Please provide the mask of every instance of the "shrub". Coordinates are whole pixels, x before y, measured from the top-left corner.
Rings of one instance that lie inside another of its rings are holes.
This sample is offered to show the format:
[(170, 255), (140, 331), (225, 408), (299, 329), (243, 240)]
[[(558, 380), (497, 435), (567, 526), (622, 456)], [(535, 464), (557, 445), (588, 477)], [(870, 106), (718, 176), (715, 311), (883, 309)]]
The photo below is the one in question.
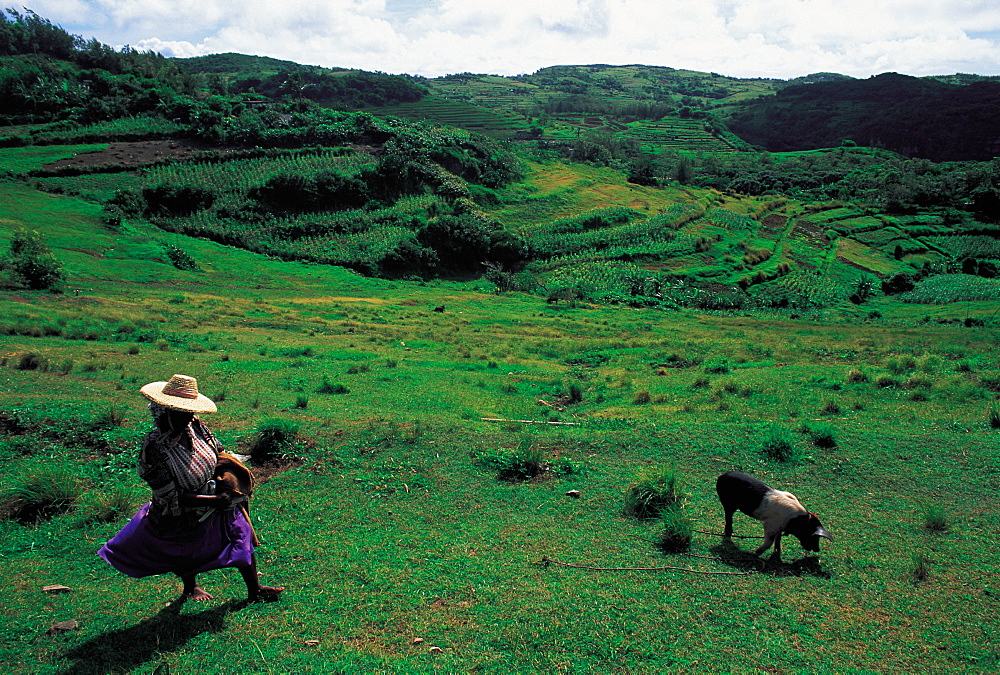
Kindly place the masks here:
[(926, 580), (929, 575), (929, 568), (927, 559), (923, 555), (914, 554), (913, 557), (914, 566), (911, 572), (911, 576), (915, 584)]
[(10, 273), (12, 280), (33, 289), (57, 289), (65, 276), (61, 265), (45, 245), (37, 232), (21, 230), (15, 233), (10, 243), (9, 252), (0, 259), (0, 269), (7, 269)]
[(298, 409), (304, 409), (308, 408), (308, 404), (309, 400), (308, 396), (301, 394), (296, 397), (294, 407)]
[(786, 429), (779, 427), (772, 427), (765, 435), (760, 446), (760, 452), (770, 459), (781, 462), (789, 462), (801, 459), (801, 452), (796, 448), (792, 434)]
[(693, 526), (690, 519), (686, 514), (682, 506), (675, 505), (667, 508), (662, 512), (661, 517), (664, 526), (657, 543), (659, 548), (666, 553), (679, 553), (689, 550), (693, 534)]
[(720, 358), (718, 359), (714, 359), (705, 364), (704, 369), (705, 372), (711, 374), (727, 374), (730, 372), (731, 368), (730, 362), (724, 358)]
[(900, 385), (899, 381), (891, 377), (885, 375), (881, 375), (876, 378), (875, 383), (877, 387), (884, 388), (892, 388), (897, 387)]
[(658, 517), (664, 510), (670, 507), (679, 506), (683, 498), (679, 483), (678, 477), (674, 469), (668, 468), (653, 472), (648, 472), (640, 475), (626, 490), (623, 511), (625, 515), (641, 519), (645, 519)]
[(640, 390), (635, 393), (632, 404), (635, 405), (643, 405), (651, 403), (652, 398), (648, 390)]
[(579, 385), (573, 384), (568, 387), (568, 402), (572, 404), (579, 403), (583, 401), (583, 390)]
[(22, 474), (14, 477), (9, 486), (0, 495), (0, 515), (27, 524), (51, 518), (70, 509), (81, 496), (81, 484), (76, 472), (69, 467), (54, 465), (41, 465), (25, 470)]
[(531, 479), (541, 474), (545, 468), (542, 449), (536, 445), (528, 443), (521, 443), (517, 448), (507, 451), (501, 450), (483, 455), (479, 458), (483, 464), (496, 471), (498, 479), (511, 481), (522, 481)]

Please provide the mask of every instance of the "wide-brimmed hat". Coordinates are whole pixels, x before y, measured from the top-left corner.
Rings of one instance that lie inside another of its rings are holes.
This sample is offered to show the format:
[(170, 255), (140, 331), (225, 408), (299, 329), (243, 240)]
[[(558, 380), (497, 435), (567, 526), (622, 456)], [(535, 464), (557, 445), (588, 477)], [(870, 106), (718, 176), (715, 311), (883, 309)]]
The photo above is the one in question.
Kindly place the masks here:
[(196, 379), (187, 375), (175, 374), (167, 381), (152, 382), (142, 387), (139, 392), (148, 399), (158, 404), (174, 409), (196, 413), (213, 413), (217, 411), (215, 403), (207, 397), (199, 393)]

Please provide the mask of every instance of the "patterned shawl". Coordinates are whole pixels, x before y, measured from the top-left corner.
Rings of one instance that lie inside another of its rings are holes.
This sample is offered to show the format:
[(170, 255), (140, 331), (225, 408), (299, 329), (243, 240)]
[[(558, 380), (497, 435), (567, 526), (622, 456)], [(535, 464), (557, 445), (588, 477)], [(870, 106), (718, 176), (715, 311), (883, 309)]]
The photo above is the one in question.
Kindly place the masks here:
[[(159, 514), (179, 516), (183, 511), (178, 499), (182, 493), (205, 494), (208, 481), (212, 479), (221, 446), (205, 425), (196, 416), (184, 430), (165, 432), (157, 426), (146, 437), (139, 457), (139, 474), (151, 487), (154, 507)], [(168, 409), (151, 402), (149, 408), (155, 421)]]

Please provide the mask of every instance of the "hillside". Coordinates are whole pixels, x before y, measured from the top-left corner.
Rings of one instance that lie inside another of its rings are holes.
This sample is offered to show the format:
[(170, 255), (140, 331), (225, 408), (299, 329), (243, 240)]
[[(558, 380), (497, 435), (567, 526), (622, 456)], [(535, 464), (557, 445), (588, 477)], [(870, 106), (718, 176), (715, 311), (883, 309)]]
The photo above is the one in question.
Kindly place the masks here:
[[(0, 662), (11, 675), (102, 675), (106, 673), (726, 673), (730, 672), (991, 673), (1000, 668), (996, 533), (1000, 527), (1000, 161), (935, 162), (850, 144), (803, 152), (762, 153), (737, 140), (705, 105), (778, 90), (778, 82), (731, 82), (718, 76), (636, 66), (547, 68), (540, 80), (468, 76), (407, 84), (427, 93), (417, 100), (345, 110), (280, 86), (265, 95), (232, 84), (363, 76), (237, 55), (202, 60), (197, 73), (172, 60), (75, 39), (38, 16), (7, 11), (0, 26), (0, 124)], [(219, 411), (204, 418), (225, 448), (245, 456), (256, 478), (251, 507), (262, 583), (287, 587), (279, 602), (248, 604), (238, 571), (212, 570), (197, 577), (213, 599), (187, 602), (172, 574), (132, 579), (113, 571), (95, 553), (150, 497), (135, 462), (151, 420), (140, 387), (178, 373), (192, 375)], [(727, 539), (715, 479), (735, 468), (795, 494), (835, 538), (811, 553), (788, 535), (781, 556), (755, 555), (762, 524), (739, 513)]]
[(945, 83), (938, 80), (887, 73), (864, 80), (825, 82), (783, 88), (772, 97), (749, 102), (731, 110), (726, 119), (731, 129), (749, 142), (761, 145), (771, 151), (806, 150), (835, 146), (849, 140), (862, 145), (886, 148), (910, 156), (940, 161), (969, 160), (988, 160), (1000, 153), (1000, 125), (996, 113), (1000, 106), (1000, 82), (980, 81), (962, 85)]

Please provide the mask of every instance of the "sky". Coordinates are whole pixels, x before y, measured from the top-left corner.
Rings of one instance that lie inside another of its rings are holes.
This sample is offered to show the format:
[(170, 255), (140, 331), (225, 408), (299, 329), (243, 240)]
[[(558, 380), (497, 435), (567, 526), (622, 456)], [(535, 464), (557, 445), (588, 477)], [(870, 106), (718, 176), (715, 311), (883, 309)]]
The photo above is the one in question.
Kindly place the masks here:
[(117, 47), (125, 46), (181, 57), (230, 52), (266, 56), (313, 65), (435, 77), (460, 72), (512, 75), (530, 73), (551, 65), (638, 64), (713, 72), (736, 77), (769, 77), (785, 79), (818, 72), (836, 72), (860, 78), (891, 71), (915, 76), (957, 73), (1000, 75), (1000, 3), (996, 0), (23, 0), (23, 5), (71, 33)]

